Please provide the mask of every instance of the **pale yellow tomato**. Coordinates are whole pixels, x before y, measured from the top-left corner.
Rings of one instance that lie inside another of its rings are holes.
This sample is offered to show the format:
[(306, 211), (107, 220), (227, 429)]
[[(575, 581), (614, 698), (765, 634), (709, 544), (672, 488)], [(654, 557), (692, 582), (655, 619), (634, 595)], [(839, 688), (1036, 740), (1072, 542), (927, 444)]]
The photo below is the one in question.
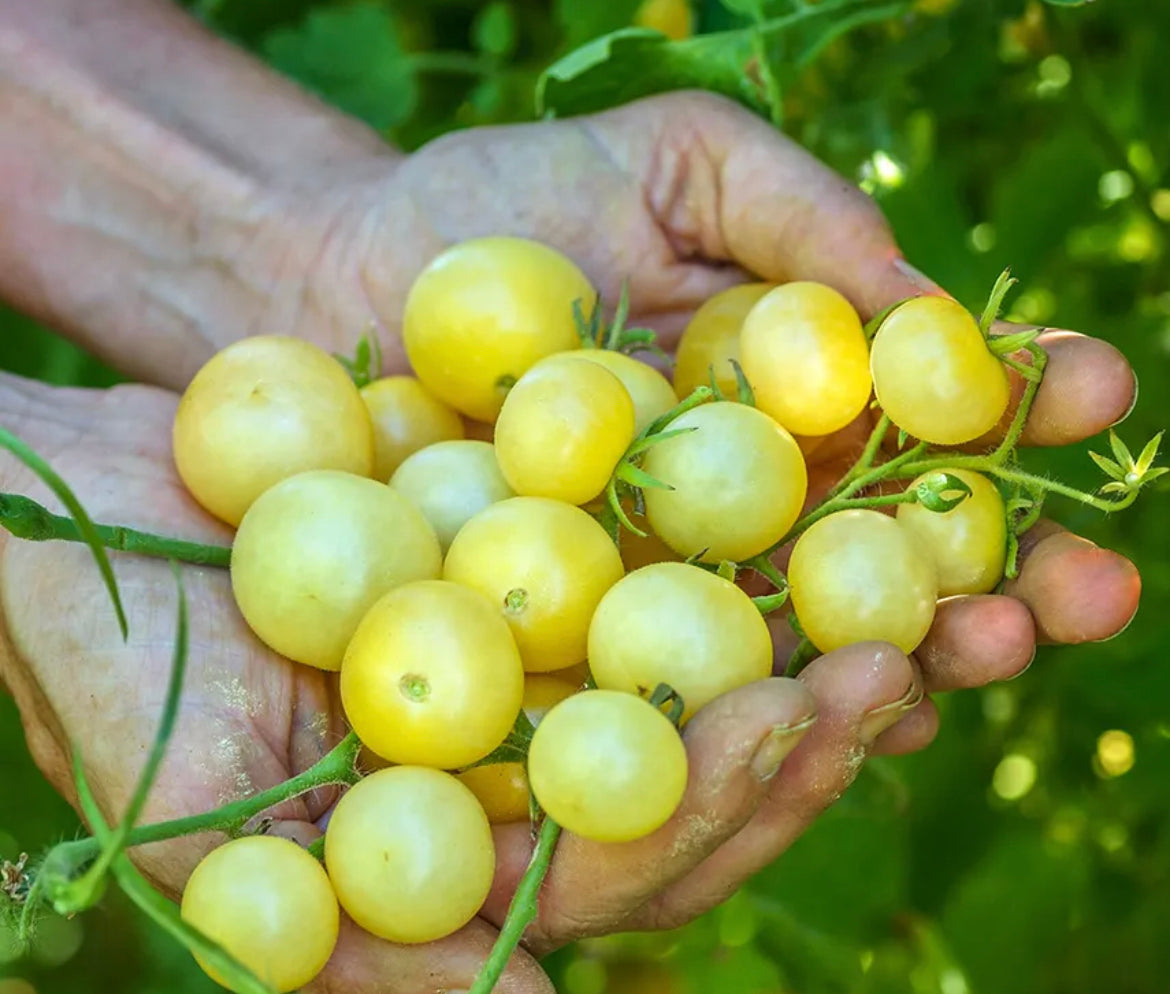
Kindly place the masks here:
[(647, 487), (644, 492), (647, 519), (656, 534), (682, 556), (700, 555), (703, 562), (744, 561), (774, 545), (796, 521), (806, 496), (807, 474), (801, 451), (790, 433), (761, 411), (735, 402), (716, 402), (693, 408), (670, 423), (671, 430), (694, 429), (662, 441), (647, 451), (642, 464), (646, 472), (671, 488)]
[(775, 285), (768, 283), (752, 283), (739, 285), (714, 295), (697, 310), (681, 336), (676, 352), (673, 382), (678, 399), (686, 398), (697, 386), (710, 384), (712, 367), (716, 382), (726, 398), (736, 398), (738, 381), (730, 360), (740, 361), (739, 337), (744, 320), (751, 309)]
[(470, 518), (491, 504), (515, 496), (499, 468), (494, 448), (488, 441), (456, 440), (435, 443), (407, 457), (390, 479), (390, 486), (417, 506), (433, 527), (445, 553), (457, 533)]
[(598, 364), (553, 356), (534, 365), (511, 389), (496, 422), (495, 441), (497, 459), (505, 478), (519, 495), (546, 497), (572, 504), (583, 504), (600, 495), (635, 434), (635, 411), (630, 396), (616, 376)]
[(530, 820), (530, 791), (524, 764), (519, 762), (506, 762), (474, 767), (457, 774), (457, 779), (471, 790), (481, 805), (491, 824), (503, 824)]
[(657, 30), (673, 40), (680, 40), (690, 37), (693, 32), (693, 15), (689, 0), (642, 0), (635, 13), (633, 20), (635, 26)]
[(624, 574), (621, 559), (611, 539), (594, 519), (577, 507), (544, 498), (520, 497), (495, 503), (479, 513), (462, 528), (449, 549), (444, 566), (444, 579), (472, 588), (485, 596), (511, 628), (527, 671), (547, 673), (584, 661), (589, 620), (602, 596)]
[(402, 375), (378, 379), (361, 388), (361, 395), (370, 413), (374, 431), (375, 458), (373, 476), (385, 483), (407, 456), (434, 443), (464, 438), (464, 423), (459, 414), (432, 394), (415, 377)]
[(757, 302), (744, 320), (739, 342), (743, 369), (754, 390), (757, 406), (794, 434), (814, 436), (830, 434), (846, 426), (864, 411), (871, 394), (868, 351), (860, 317), (845, 297), (830, 287), (815, 282), (793, 282), (773, 288)]
[(371, 774), (343, 794), (331, 817), (325, 835), (325, 859), (329, 875), (343, 910), (364, 930), (394, 943), (420, 943), (433, 941), (455, 932), (473, 918), (486, 899), (495, 871), (495, 848), (488, 819), (473, 793), (449, 773), (416, 766), (398, 766)]
[(548, 710), (564, 699), (582, 690), (581, 682), (567, 680), (559, 671), (554, 673), (526, 673), (522, 708), (531, 723), (535, 726), (539, 723)]
[(548, 355), (580, 347), (573, 307), (575, 300), (587, 316), (596, 304), (596, 293), (586, 277), (570, 259), (550, 247), (523, 238), (487, 237), (461, 242), (440, 253), (416, 278), (406, 300), (403, 324), (403, 340), (410, 363), (421, 381), (442, 400), (471, 418), (493, 422), (509, 389), (537, 360)]
[(262, 641), (285, 657), (325, 670), (339, 670), (346, 647), (367, 610), (384, 594), (398, 585), (414, 580), (438, 578), (442, 567), (440, 546), (432, 528), (414, 504), (381, 482), (333, 470), (316, 470), (289, 477), (264, 493), (247, 511), (233, 542), (230, 571), (233, 593), (245, 620)]
[(232, 525), (237, 525), (252, 502), (271, 486), (293, 474), (313, 469), (337, 469), (369, 477), (373, 463), (373, 431), (368, 411), (347, 372), (332, 356), (306, 341), (282, 336), (259, 336), (242, 339), (219, 352), (199, 370), (180, 399), (173, 426), (173, 450), (177, 471), (190, 493), (210, 513)]
[(684, 699), (684, 720), (720, 694), (772, 674), (773, 648), (767, 625), (750, 597), (734, 584), (697, 566), (680, 563), (657, 563), (628, 574), (608, 591), (594, 614), (589, 632), (589, 663), (598, 687), (649, 696), (661, 682), (669, 685)]
[[(339, 931), (339, 906), (326, 872), (312, 855), (289, 840), (275, 836), (255, 835), (231, 840), (208, 853), (195, 868), (184, 889), (181, 906), (182, 919), (222, 947), (263, 982), (279, 992), (294, 992), (311, 982), (324, 967), (335, 948)], [(195, 959), (214, 981), (226, 986), (224, 979), (198, 955)]]
[(630, 395), (635, 410), (635, 432), (640, 433), (653, 421), (673, 408), (678, 403), (673, 388), (664, 375), (648, 364), (628, 355), (612, 350), (591, 348), (565, 354), (565, 356), (592, 362), (605, 367), (616, 376)]
[(474, 590), (448, 581), (421, 581), (398, 587), (374, 604), (358, 626), (342, 663), (340, 688), (343, 707), (350, 726), (368, 748), (391, 762), (451, 769), (473, 764), (499, 746), (512, 728), (521, 706), (524, 673), (514, 640), (496, 605)]
[(893, 517), (868, 509), (839, 511), (816, 522), (796, 540), (787, 572), (792, 605), (809, 640), (824, 653), (853, 643), (872, 640), (890, 642), (909, 654), (925, 637), (934, 616), (938, 588), (934, 565)]
[[(934, 563), (938, 571), (939, 596), (988, 593), (993, 590), (1003, 576), (1006, 555), (1007, 533), (1005, 506), (998, 490), (990, 480), (976, 472), (960, 469), (942, 470), (959, 478), (971, 488), (971, 495), (946, 512), (934, 512), (920, 504), (903, 504), (898, 507), (897, 520), (919, 543), (921, 549)], [(914, 488), (929, 474), (925, 474), (909, 485)]]

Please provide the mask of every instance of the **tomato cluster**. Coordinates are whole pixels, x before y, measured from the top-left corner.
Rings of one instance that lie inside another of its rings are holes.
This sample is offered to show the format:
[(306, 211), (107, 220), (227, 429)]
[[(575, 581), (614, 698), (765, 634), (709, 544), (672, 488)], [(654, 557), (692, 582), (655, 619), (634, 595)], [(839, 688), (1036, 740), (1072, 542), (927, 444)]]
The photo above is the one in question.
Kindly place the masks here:
[[(237, 529), (231, 557), (231, 585), (242, 617), (263, 642), (291, 661), (339, 673), (340, 698), (349, 724), (381, 767), (344, 793), (325, 829), (325, 867), (286, 841), (259, 835), (227, 843), (201, 863), (186, 891), (182, 913), (280, 990), (295, 990), (323, 967), (338, 933), (338, 906), (367, 931), (395, 942), (429, 942), (459, 929), (477, 913), (491, 886), (495, 861), (490, 823), (529, 819), (531, 800), (569, 831), (602, 842), (633, 840), (659, 829), (681, 802), (689, 771), (678, 727), (712, 698), (773, 673), (773, 641), (759, 605), (734, 582), (735, 566), (774, 552), (810, 502), (804, 450), (866, 414), (873, 392), (894, 423), (922, 440), (957, 445), (993, 429), (1008, 404), (1007, 378), (970, 315), (942, 297), (908, 301), (886, 318), (870, 345), (858, 314), (836, 290), (814, 283), (737, 286), (701, 307), (680, 341), (673, 385), (656, 369), (589, 337), (583, 315), (596, 314), (597, 294), (573, 262), (545, 246), (516, 238), (483, 238), (444, 251), (417, 277), (405, 305), (402, 338), (414, 373), (357, 386), (336, 359), (306, 342), (276, 336), (245, 339), (219, 353), (194, 377), (175, 414), (174, 451), (180, 477), (199, 504)], [(955, 471), (972, 496), (942, 514), (909, 502), (894, 515), (852, 509), (821, 517), (796, 541), (787, 573), (792, 605), (809, 640), (823, 652), (859, 640), (884, 639), (911, 651), (928, 631), (939, 596), (991, 590), (1002, 574), (1006, 539), (1003, 501), (988, 479)], [(225, 915), (248, 917), (245, 933), (223, 926)]]

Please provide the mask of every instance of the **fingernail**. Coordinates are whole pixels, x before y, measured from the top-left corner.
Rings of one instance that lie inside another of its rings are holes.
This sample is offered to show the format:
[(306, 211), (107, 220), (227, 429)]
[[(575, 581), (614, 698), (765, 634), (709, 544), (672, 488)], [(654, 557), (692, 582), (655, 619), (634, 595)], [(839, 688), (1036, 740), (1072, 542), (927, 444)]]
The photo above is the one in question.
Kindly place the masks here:
[(1132, 413), (1138, 403), (1140, 383), (1138, 376), (1135, 370), (1131, 370), (1134, 382), (1132, 399), (1130, 404), (1124, 413), (1114, 422), (1108, 427), (1112, 428), (1124, 422)]
[(939, 285), (903, 258), (900, 257), (894, 260), (894, 265), (905, 278), (924, 292), (932, 294), (941, 294), (945, 293)]
[(878, 735), (892, 726), (905, 714), (914, 708), (922, 701), (924, 694), (923, 687), (915, 681), (900, 698), (893, 702), (875, 709), (866, 715), (859, 728), (859, 737), (863, 745), (871, 745)]
[(1108, 642), (1113, 640), (1124, 634), (1134, 621), (1140, 609), (1140, 601), (1134, 611), (1122, 626), (1112, 634), (1100, 639), (1092, 640), (1096, 644)]
[(1018, 671), (1006, 679), (1009, 681), (1015, 680), (1022, 676), (1030, 669), (1036, 658), (1038, 651), (1038, 645), (1034, 645), (1033, 651), (1027, 663)]
[(812, 714), (794, 723), (774, 726), (762, 739), (751, 760), (750, 767), (754, 776), (761, 782), (767, 782), (777, 774), (785, 758), (789, 755), (816, 720), (816, 715)]

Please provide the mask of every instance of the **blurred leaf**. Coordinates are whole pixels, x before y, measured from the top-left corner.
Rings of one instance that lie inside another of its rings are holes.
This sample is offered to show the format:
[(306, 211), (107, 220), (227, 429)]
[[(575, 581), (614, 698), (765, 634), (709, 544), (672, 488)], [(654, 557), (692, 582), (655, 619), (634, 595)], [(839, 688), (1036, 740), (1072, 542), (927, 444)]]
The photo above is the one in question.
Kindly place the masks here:
[(373, 3), (360, 3), (349, 6), (313, 10), (297, 28), (282, 28), (266, 36), (262, 48), (272, 64), (339, 107), (383, 131), (404, 121), (413, 112), (419, 95), (409, 56), (401, 49), (394, 19), (384, 8)]
[(473, 23), (472, 32), (473, 43), (477, 50), (497, 58), (505, 58), (511, 55), (515, 49), (517, 42), (516, 26), (512, 6), (505, 0), (496, 0), (480, 10)]

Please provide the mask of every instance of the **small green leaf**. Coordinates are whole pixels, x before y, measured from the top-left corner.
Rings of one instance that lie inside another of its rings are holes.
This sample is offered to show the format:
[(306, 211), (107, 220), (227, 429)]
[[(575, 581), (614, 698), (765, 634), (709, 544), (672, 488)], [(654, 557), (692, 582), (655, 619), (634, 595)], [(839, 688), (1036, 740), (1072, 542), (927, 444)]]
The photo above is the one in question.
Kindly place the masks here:
[(903, 449), (909, 437), (908, 432), (904, 429), (899, 429), (897, 436), (897, 440), (896, 444), (898, 450)]
[(987, 302), (979, 320), (979, 327), (985, 338), (989, 335), (990, 328), (1000, 313), (1004, 299), (1017, 280), (1011, 276), (1009, 269), (1005, 269), (998, 277), (991, 291)]
[(628, 280), (623, 280), (618, 302), (613, 320), (606, 335), (605, 348), (612, 350), (619, 350), (621, 343), (626, 321), (629, 313), (629, 287)]
[(672, 491), (676, 488), (658, 479), (639, 467), (627, 462), (622, 462), (614, 473), (617, 478), (634, 487), (643, 489), (650, 488)]
[(633, 524), (621, 502), (620, 496), (618, 492), (619, 482), (616, 476), (612, 476), (606, 487), (606, 497), (608, 505), (621, 525), (634, 534), (643, 538), (647, 537), (647, 533)]
[(753, 388), (747, 379), (739, 362), (734, 359), (729, 359), (735, 375), (737, 384), (737, 398), (739, 403), (751, 407), (757, 407)]
[(714, 364), (709, 364), (708, 369), (709, 386), (714, 399), (718, 401), (722, 401), (726, 400), (721, 388), (717, 380)]
[(1132, 455), (1124, 443), (1114, 430), (1110, 430), (1109, 439), (1112, 450), (1117, 461), (1127, 473), (1134, 471), (1134, 460)]
[(1120, 493), (1124, 494), (1129, 493), (1131, 488), (1126, 483), (1114, 481), (1103, 485), (1100, 489), (1100, 493)]
[(677, 728), (685, 709), (685, 703), (681, 695), (672, 687), (668, 684), (663, 682), (656, 685), (648, 700), (651, 705), (660, 710), (664, 704), (670, 704), (670, 709), (666, 715)]
[(514, 52), (517, 44), (517, 34), (514, 13), (509, 3), (499, 0), (495, 0), (480, 10), (472, 25), (472, 41), (478, 51), (498, 59), (505, 59)]
[(991, 351), (998, 356), (1005, 356), (1024, 348), (1035, 341), (1040, 333), (1040, 329), (1030, 329), (1008, 335), (994, 335), (990, 337), (988, 345)]
[(1144, 476), (1153, 464), (1157, 456), (1159, 448), (1164, 432), (1160, 431), (1146, 444), (1135, 463), (1135, 472), (1140, 476)]
[(717, 575), (729, 582), (735, 583), (737, 570), (735, 562), (728, 560), (723, 560), (718, 564), (717, 571)]
[(582, 302), (580, 298), (573, 300), (572, 307), (574, 322), (580, 342), (583, 348), (598, 348), (599, 302), (595, 304), (588, 319), (584, 314)]
[(1115, 480), (1123, 480), (1125, 476), (1125, 471), (1113, 460), (1096, 452), (1089, 450), (1089, 457), (1111, 478)]
[(627, 459), (640, 454), (666, 440), (698, 430), (698, 425), (679, 429), (669, 429), (644, 436), (632, 443), (625, 455)]
[(758, 611), (763, 615), (767, 615), (781, 608), (788, 601), (788, 590), (766, 595), (752, 596), (752, 600)]
[[(956, 507), (972, 493), (970, 486), (960, 478), (950, 473), (941, 471), (931, 473), (914, 488), (917, 502), (931, 511), (944, 513)], [(945, 494), (958, 493), (956, 497), (946, 497)]]
[(1145, 485), (1154, 481), (1170, 471), (1170, 467), (1157, 467), (1147, 471), (1142, 475), (1141, 484)]

